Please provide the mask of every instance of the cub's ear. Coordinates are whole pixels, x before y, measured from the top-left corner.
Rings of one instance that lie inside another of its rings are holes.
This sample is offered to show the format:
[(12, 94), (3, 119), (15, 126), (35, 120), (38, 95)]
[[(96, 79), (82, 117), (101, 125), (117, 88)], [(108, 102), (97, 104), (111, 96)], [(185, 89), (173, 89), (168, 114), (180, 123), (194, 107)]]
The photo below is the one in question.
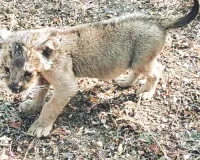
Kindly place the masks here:
[(50, 69), (53, 62), (51, 61), (56, 57), (57, 53), (56, 51), (59, 49), (60, 45), (60, 41), (59, 39), (55, 37), (52, 37), (48, 39), (44, 42), (36, 47), (37, 50), (41, 52), (39, 52), (40, 61), (43, 66), (43, 67), (45, 70), (49, 70)]
[(11, 34), (11, 32), (7, 30), (1, 29), (0, 32), (0, 60), (1, 60), (3, 55), (2, 50), (2, 46), (6, 41)]
[(60, 45), (60, 40), (59, 39), (55, 37), (52, 37), (48, 39), (40, 45), (37, 47), (40, 49), (44, 49), (48, 47), (49, 49), (54, 50), (58, 50)]
[(0, 46), (5, 43), (8, 38), (11, 34), (11, 31), (5, 30), (6, 29), (1, 29), (0, 32)]
[(48, 59), (54, 57), (55, 51), (59, 49), (60, 45), (60, 40), (54, 37), (52, 37), (46, 40), (46, 41), (41, 44), (37, 46), (37, 50), (43, 51), (41, 53), (44, 57)]

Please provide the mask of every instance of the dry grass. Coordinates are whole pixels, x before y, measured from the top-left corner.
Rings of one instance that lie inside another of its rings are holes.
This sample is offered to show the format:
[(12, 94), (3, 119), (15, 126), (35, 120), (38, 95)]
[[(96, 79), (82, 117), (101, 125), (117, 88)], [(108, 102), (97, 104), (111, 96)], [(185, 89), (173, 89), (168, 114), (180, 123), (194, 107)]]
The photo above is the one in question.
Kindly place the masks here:
[[(162, 78), (159, 83), (154, 99), (150, 101), (143, 101), (135, 95), (135, 91), (139, 86), (143, 84), (144, 80), (140, 80), (138, 84), (130, 88), (122, 89), (110, 81), (101, 81), (94, 79), (82, 79), (79, 81), (80, 91), (70, 102), (63, 113), (58, 119), (54, 126), (54, 130), (48, 138), (39, 139), (28, 136), (26, 132), (31, 123), (34, 121), (35, 117), (29, 117), (23, 118), (19, 117), (17, 105), (24, 99), (21, 95), (13, 95), (5, 88), (3, 80), (0, 86), (0, 117), (0, 159), (70, 159), (84, 160), (85, 159), (111, 160), (157, 159), (174, 159), (195, 160), (200, 159), (200, 21), (200, 15), (198, 18), (188, 26), (181, 29), (170, 31), (167, 41), (159, 60), (165, 67)], [(8, 1), (2, 0), (0, 3), (0, 28), (6, 28), (14, 30), (20, 30), (34, 28), (39, 28), (49, 26), (56, 26), (75, 25), (83, 23), (92, 22), (120, 15), (129, 12), (138, 11), (149, 14), (172, 15), (181, 15), (186, 13), (191, 2), (183, 0), (178, 1), (168, 0), (137, 1), (135, 0), (80, 0), (70, 0), (66, 1), (62, 0), (49, 0), (43, 1), (39, 0), (27, 1), (29, 0)]]

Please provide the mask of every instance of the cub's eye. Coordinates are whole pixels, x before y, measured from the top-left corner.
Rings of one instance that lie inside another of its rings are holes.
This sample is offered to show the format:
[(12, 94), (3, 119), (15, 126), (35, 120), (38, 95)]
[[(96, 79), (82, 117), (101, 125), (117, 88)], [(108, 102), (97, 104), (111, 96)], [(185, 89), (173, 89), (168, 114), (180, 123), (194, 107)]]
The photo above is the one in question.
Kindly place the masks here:
[(25, 71), (24, 76), (25, 77), (32, 77), (33, 75), (33, 73), (28, 71)]
[(8, 67), (4, 67), (4, 69), (8, 75), (10, 73), (10, 69)]

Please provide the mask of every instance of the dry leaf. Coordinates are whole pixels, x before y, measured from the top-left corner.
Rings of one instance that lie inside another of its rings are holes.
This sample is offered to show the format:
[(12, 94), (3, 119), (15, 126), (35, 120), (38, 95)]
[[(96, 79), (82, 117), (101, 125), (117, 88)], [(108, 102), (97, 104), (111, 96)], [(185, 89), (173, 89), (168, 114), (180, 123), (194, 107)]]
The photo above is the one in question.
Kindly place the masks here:
[(96, 144), (100, 147), (103, 147), (103, 143), (100, 141), (99, 140)]
[(95, 130), (90, 130), (86, 128), (85, 127), (84, 134), (95, 134)]
[(79, 128), (79, 130), (77, 134), (79, 136), (83, 134), (83, 131), (84, 127), (80, 127), (82, 128)]
[(99, 118), (101, 122), (101, 123), (105, 124), (106, 122), (107, 117), (107, 113), (106, 112), (102, 112), (99, 114)]
[(158, 148), (156, 144), (151, 144), (149, 147), (149, 148), (151, 151), (156, 152), (158, 151)]
[(68, 135), (66, 136), (71, 135), (71, 131), (70, 130), (66, 130), (61, 128), (56, 128), (55, 130), (50, 133), (53, 135)]
[(118, 152), (120, 155), (123, 151), (123, 145), (120, 143), (118, 147)]
[(13, 128), (18, 129), (21, 127), (22, 122), (18, 121), (19, 122), (8, 122), (9, 127)]
[(90, 101), (95, 102), (99, 101), (97, 100), (99, 99), (91, 95), (90, 96)]

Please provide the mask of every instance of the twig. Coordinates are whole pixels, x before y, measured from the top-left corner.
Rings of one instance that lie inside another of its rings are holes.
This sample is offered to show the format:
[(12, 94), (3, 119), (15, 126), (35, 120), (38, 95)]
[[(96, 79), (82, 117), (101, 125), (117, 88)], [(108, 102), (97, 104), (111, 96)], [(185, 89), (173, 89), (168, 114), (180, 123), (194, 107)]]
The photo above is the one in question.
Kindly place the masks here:
[[(150, 130), (150, 129), (147, 128), (143, 123), (141, 119), (140, 111), (139, 113), (138, 111), (140, 121), (140, 125), (142, 125), (144, 129), (148, 131), (148, 132), (152, 137), (160, 148), (164, 155), (167, 160), (171, 160), (172, 159), (168, 157), (167, 154), (165, 150), (158, 141), (155, 136), (154, 136)], [(141, 96), (137, 104), (137, 110), (139, 108), (140, 104)]]
[(141, 102), (142, 95), (139, 95), (139, 99), (137, 103), (135, 112), (137, 112), (140, 106)]
[(23, 159), (24, 160), (26, 160), (26, 158), (30, 149), (31, 149), (35, 139), (33, 139), (28, 148)]

